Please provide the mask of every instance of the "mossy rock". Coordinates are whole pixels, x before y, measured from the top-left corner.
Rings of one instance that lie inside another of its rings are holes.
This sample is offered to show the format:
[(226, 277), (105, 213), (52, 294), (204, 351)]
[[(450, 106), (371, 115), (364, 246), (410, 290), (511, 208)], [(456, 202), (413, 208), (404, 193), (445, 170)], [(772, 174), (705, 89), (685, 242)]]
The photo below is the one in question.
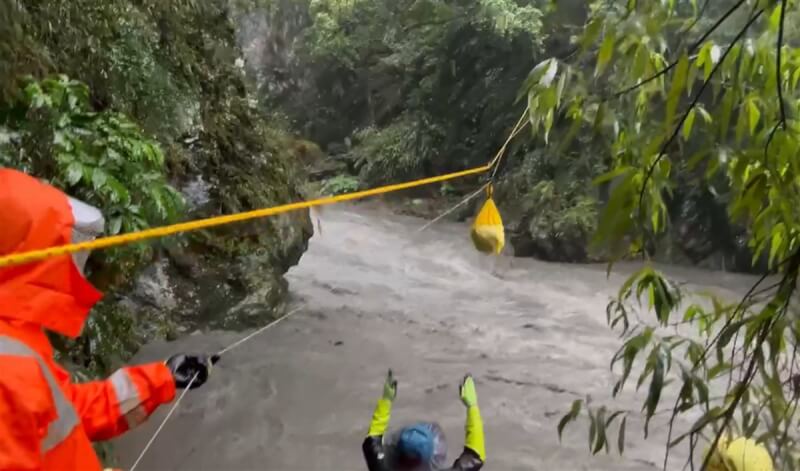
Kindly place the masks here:
[[(308, 141), (297, 141), (252, 104), (258, 103), (248, 89), (244, 74), (235, 64), (242, 54), (228, 0), (181, 2), (114, 0), (45, 0), (41, 2), (3, 2), (0, 11), (0, 107), (5, 97), (17, 93), (19, 79), (25, 74), (41, 77), (60, 72), (89, 85), (93, 107), (98, 111), (109, 110), (125, 113), (159, 142), (166, 155), (166, 175), (177, 188), (201, 178), (208, 186), (207, 203), (191, 207), (185, 218), (243, 211), (301, 200), (304, 181), (302, 156), (317, 158), (320, 150)], [(251, 324), (269, 318), (282, 308), (287, 289), (282, 274), (299, 261), (312, 231), (308, 214), (300, 212), (151, 243), (152, 260), (145, 270), (122, 259), (112, 263), (100, 253), (92, 257), (94, 280), (108, 295), (93, 311), (83, 337), (75, 341), (54, 338), (61, 359), (70, 364), (79, 379), (101, 376), (128, 360), (141, 344), (153, 338), (171, 338), (190, 329), (206, 327), (237, 327), (237, 311)], [(249, 297), (256, 308), (231, 310)]]

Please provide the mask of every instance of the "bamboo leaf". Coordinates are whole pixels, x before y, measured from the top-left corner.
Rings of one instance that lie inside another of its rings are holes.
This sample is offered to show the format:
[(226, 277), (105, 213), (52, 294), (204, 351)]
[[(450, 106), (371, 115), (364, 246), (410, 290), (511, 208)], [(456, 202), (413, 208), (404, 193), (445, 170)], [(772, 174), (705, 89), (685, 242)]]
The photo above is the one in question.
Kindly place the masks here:
[(741, 109), (738, 114), (737, 122), (735, 132), (735, 140), (737, 145), (741, 145), (742, 141), (744, 138), (748, 128), (748, 114), (745, 109)]
[(559, 81), (557, 86), (556, 99), (556, 107), (560, 107), (564, 89), (565, 88), (568, 74), (565, 70), (559, 78)]
[(718, 116), (720, 124), (719, 128), (720, 134), (720, 139), (725, 142), (729, 126), (734, 105), (735, 98), (733, 93), (725, 93), (722, 99)]
[(723, 361), (716, 364), (710, 369), (709, 368), (708, 377), (709, 379), (713, 379), (717, 377), (722, 373), (731, 369), (731, 364)]
[(695, 109), (690, 110), (684, 122), (682, 132), (683, 130), (683, 135), (684, 139), (688, 141), (691, 135), (693, 125), (695, 117)]
[(601, 407), (597, 412), (596, 423), (596, 432), (597, 430), (594, 446), (592, 450), (592, 454), (596, 454), (603, 449), (604, 446), (607, 446), (607, 440), (605, 420), (605, 414), (606, 410), (605, 407)]
[(659, 353), (656, 354), (652, 378), (649, 389), (647, 399), (645, 405), (646, 410), (645, 433), (645, 439), (648, 435), (649, 421), (653, 416), (659, 403), (664, 383), (664, 361), (662, 355)]
[(779, 26), (781, 13), (782, 9), (782, 5), (781, 2), (776, 2), (777, 6), (772, 10), (774, 11), (770, 14), (769, 21), (769, 26), (772, 31), (777, 31)]
[(613, 413), (606, 419), (605, 424), (606, 428), (608, 428), (613, 422), (617, 417), (626, 412), (622, 410), (618, 410)]
[(747, 318), (749, 319), (744, 319), (733, 322), (723, 328), (719, 335), (719, 339), (717, 343), (717, 348), (721, 349), (728, 345), (734, 334), (744, 325), (753, 318)]
[(704, 428), (710, 423), (719, 418), (724, 412), (724, 408), (717, 406), (708, 411), (696, 421), (691, 427), (689, 431), (677, 437), (669, 443), (669, 447), (671, 448), (677, 445), (689, 435), (697, 433)]
[(783, 248), (783, 223), (781, 223), (774, 228), (773, 229), (772, 239), (771, 242), (768, 263), (770, 267), (774, 267), (775, 262), (779, 254)]
[(748, 109), (749, 125), (750, 135), (753, 136), (758, 125), (760, 120), (761, 114), (754, 100), (750, 100), (748, 103)]
[(593, 185), (599, 185), (610, 181), (618, 177), (626, 174), (632, 171), (633, 167), (625, 165), (614, 168), (614, 169), (604, 174), (597, 177), (592, 181)]
[(678, 103), (686, 82), (689, 65), (689, 59), (685, 52), (677, 63), (667, 101), (666, 114), (666, 122), (667, 126), (670, 126), (674, 118)]
[(703, 79), (707, 81), (709, 80), (711, 73), (713, 69), (714, 63), (711, 52), (713, 44), (709, 42), (704, 45), (701, 49), (698, 55), (697, 64), (698, 67), (702, 66), (704, 75), (703, 74)]
[(797, 88), (798, 83), (800, 80), (800, 67), (797, 67), (794, 71), (792, 75), (791, 82), (791, 86), (792, 90), (796, 90)]
[(583, 400), (575, 400), (572, 404), (569, 412), (565, 415), (562, 418), (559, 422), (557, 427), (559, 439), (560, 441), (562, 436), (563, 431), (567, 424), (575, 420), (580, 413), (583, 404)]
[(584, 30), (584, 33), (581, 39), (581, 44), (584, 49), (594, 46), (599, 35), (605, 22), (599, 17), (595, 17), (588, 23)]
[(634, 60), (634, 64), (631, 70), (632, 71), (631, 76), (634, 81), (639, 82), (645, 74), (650, 59), (648, 50), (645, 45), (640, 44), (637, 48), (635, 53)]
[(694, 109), (698, 111), (701, 115), (706, 124), (710, 124), (714, 121), (713, 120), (711, 116), (708, 112), (703, 106), (698, 104), (699, 105), (696, 105)]
[(598, 76), (602, 74), (610, 61), (612, 57), (616, 40), (613, 31), (607, 31), (599, 51), (597, 58), (597, 62), (595, 70), (595, 76)]

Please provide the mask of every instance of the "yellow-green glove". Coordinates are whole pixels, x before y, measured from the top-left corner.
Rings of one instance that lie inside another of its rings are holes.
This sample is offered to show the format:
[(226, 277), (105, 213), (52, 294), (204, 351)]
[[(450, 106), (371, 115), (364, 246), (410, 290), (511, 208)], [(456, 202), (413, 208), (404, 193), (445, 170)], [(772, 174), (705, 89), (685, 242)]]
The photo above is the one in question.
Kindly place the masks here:
[(397, 381), (394, 379), (392, 370), (389, 368), (384, 386), (383, 399), (387, 400), (392, 401), (396, 398), (397, 392)]
[(384, 385), (382, 397), (378, 401), (369, 427), (368, 436), (373, 437), (378, 437), (384, 435), (388, 427), (390, 419), (392, 402), (396, 397), (397, 391), (397, 382), (394, 378), (391, 369), (388, 372)]
[(462, 382), (460, 388), (460, 395), (461, 399), (465, 406), (469, 408), (477, 405), (477, 395), (473, 379), (471, 375), (467, 375)]
[(478, 401), (474, 381), (471, 375), (467, 375), (462, 382), (460, 388), (460, 398), (467, 408), (467, 417), (465, 430), (466, 434), (465, 439), (465, 446), (475, 452), (483, 462), (486, 456), (484, 433), (482, 419), (478, 405)]

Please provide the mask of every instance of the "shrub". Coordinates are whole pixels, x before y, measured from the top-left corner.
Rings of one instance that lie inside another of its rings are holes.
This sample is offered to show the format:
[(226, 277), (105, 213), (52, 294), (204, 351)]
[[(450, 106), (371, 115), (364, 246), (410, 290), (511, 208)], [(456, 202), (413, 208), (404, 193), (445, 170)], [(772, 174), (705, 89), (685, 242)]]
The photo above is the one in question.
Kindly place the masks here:
[(338, 175), (325, 181), (322, 188), (322, 193), (325, 195), (335, 195), (357, 191), (360, 186), (359, 180), (355, 177), (347, 175)]

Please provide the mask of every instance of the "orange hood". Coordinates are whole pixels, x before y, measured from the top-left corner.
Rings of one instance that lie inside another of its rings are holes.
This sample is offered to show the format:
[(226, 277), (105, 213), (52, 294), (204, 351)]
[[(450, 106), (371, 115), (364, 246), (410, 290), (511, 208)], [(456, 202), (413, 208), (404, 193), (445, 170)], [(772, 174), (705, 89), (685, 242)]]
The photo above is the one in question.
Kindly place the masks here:
[[(0, 318), (34, 324), (55, 332), (72, 337), (78, 337), (91, 309), (103, 296), (80, 273), (69, 254), (27, 264), (0, 268)], [(67, 196), (57, 189), (23, 173), (0, 167), (0, 255), (47, 248), (71, 243), (74, 218)]]

